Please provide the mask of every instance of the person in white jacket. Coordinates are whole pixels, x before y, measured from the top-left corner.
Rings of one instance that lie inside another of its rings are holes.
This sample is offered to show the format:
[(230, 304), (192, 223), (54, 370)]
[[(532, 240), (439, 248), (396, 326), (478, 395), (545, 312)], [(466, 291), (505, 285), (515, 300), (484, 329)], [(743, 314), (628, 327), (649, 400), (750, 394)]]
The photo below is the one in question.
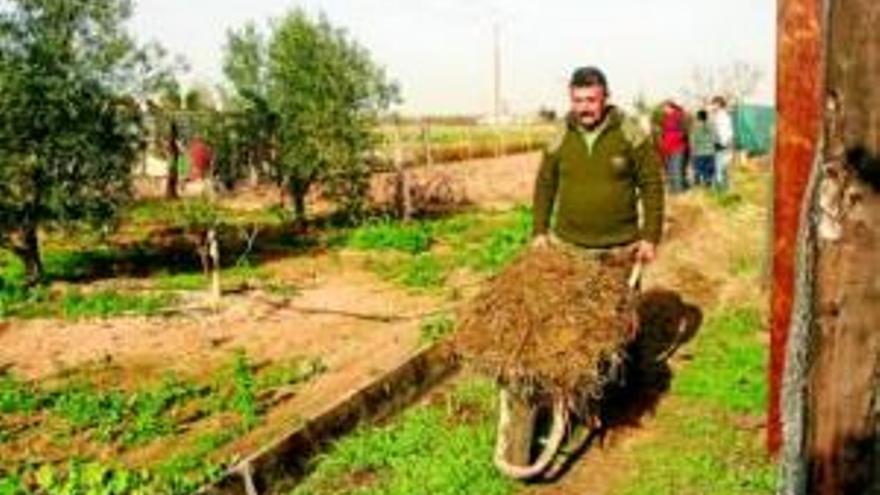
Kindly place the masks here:
[(715, 169), (715, 189), (721, 192), (726, 192), (729, 188), (729, 169), (733, 159), (734, 133), (733, 125), (731, 116), (727, 108), (727, 103), (724, 97), (716, 96), (711, 99), (710, 110), (712, 123), (717, 135)]

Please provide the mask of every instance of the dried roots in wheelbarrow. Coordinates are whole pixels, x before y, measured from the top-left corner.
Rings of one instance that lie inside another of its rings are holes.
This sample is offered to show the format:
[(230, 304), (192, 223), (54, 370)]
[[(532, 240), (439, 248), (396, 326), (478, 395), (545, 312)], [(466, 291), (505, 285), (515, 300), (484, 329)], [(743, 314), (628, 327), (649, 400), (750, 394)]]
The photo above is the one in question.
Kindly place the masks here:
[(634, 295), (627, 282), (633, 266), (627, 253), (602, 256), (586, 256), (556, 247), (529, 250), (512, 263), (506, 270), (492, 279), (481, 293), (465, 307), (460, 315), (455, 341), (457, 353), (467, 365), (494, 377), (508, 390), (525, 398), (564, 397), (576, 410), (600, 398), (604, 387), (623, 358), (624, 349), (630, 338), (635, 316)]

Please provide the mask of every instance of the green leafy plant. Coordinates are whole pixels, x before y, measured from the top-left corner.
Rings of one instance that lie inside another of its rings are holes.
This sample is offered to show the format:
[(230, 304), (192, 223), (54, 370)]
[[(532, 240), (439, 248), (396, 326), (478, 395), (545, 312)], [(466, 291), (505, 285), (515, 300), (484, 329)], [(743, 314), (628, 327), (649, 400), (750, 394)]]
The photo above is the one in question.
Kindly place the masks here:
[(431, 229), (429, 225), (420, 222), (408, 223), (401, 223), (389, 220), (383, 220), (365, 225), (356, 229), (348, 237), (348, 247), (364, 250), (376, 250), (391, 249), (411, 254), (419, 254), (429, 250), (433, 241)]
[(69, 319), (76, 319), (90, 317), (100, 317), (105, 318), (113, 316), (126, 314), (139, 315), (154, 315), (169, 306), (175, 299), (171, 294), (126, 294), (110, 289), (87, 293), (82, 292), (76, 289), (71, 289), (66, 292), (60, 302), (62, 317)]
[(450, 314), (438, 314), (423, 320), (420, 326), (420, 342), (424, 345), (429, 345), (438, 342), (453, 331), (455, 327), (455, 321)]

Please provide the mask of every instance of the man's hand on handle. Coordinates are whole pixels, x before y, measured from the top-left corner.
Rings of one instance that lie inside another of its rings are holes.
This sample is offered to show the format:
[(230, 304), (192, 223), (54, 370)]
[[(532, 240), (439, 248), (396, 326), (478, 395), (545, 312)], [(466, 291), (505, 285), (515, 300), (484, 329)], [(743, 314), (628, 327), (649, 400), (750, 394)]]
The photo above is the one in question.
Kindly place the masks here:
[(637, 243), (635, 247), (635, 259), (636, 261), (645, 265), (652, 263), (656, 258), (656, 244), (642, 240)]
[(546, 248), (550, 246), (550, 240), (548, 234), (540, 234), (535, 236), (532, 240), (532, 249), (541, 249)]

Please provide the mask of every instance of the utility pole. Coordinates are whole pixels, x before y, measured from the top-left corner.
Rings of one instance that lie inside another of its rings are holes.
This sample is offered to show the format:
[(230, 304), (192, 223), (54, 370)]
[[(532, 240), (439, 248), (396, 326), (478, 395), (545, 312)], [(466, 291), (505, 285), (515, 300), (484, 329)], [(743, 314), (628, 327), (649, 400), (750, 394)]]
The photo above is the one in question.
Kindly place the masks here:
[(496, 125), (500, 124), (502, 110), (501, 95), (501, 58), (500, 35), (500, 24), (496, 21), (493, 26), (494, 44), (494, 121)]

